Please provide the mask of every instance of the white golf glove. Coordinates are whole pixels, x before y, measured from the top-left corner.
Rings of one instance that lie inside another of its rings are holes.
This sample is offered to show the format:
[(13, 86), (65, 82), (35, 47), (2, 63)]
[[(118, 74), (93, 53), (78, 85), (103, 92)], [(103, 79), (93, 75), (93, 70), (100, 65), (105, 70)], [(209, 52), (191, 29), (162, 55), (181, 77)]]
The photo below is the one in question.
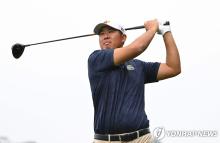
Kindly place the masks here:
[(165, 33), (171, 31), (170, 23), (169, 25), (167, 24), (166, 26), (166, 23), (169, 23), (169, 21), (164, 21), (158, 20), (159, 24), (159, 28), (157, 32), (158, 34), (163, 36)]

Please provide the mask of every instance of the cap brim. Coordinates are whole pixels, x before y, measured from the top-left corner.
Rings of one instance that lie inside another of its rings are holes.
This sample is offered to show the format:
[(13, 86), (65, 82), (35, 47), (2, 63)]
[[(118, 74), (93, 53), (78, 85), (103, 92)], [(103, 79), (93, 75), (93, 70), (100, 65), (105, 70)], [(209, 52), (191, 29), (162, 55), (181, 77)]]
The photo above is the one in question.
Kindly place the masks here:
[[(100, 23), (96, 25), (94, 29), (94, 33), (98, 35), (100, 33), (102, 29), (103, 28), (107, 26), (110, 27), (112, 26), (107, 25), (109, 24), (102, 23)], [(114, 27), (112, 27), (112, 28), (113, 28)]]

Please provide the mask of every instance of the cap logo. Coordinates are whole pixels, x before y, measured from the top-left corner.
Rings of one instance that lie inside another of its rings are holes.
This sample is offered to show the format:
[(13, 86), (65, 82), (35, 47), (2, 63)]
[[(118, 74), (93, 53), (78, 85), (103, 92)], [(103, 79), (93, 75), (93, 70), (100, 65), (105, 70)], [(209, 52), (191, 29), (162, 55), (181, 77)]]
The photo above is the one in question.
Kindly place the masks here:
[(110, 23), (110, 22), (111, 21), (108, 20), (104, 21), (105, 24)]
[(125, 33), (125, 31), (121, 26), (121, 29), (122, 33)]

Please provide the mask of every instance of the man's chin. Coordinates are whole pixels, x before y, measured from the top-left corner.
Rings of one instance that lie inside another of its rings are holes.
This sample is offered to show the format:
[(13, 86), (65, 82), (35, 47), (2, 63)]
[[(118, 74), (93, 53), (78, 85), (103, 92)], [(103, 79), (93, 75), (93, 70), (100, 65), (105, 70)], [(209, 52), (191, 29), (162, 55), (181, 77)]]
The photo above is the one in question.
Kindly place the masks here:
[(101, 49), (112, 49), (112, 47), (104, 46), (106, 47), (102, 47)]

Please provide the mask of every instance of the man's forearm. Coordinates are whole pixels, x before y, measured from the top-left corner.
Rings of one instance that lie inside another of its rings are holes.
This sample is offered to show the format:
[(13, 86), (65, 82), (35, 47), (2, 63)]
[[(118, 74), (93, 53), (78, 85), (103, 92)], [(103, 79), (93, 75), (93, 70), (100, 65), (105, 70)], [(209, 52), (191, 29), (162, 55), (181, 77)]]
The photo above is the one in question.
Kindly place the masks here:
[(131, 48), (137, 49), (138, 53), (139, 51), (138, 55), (142, 53), (144, 50), (145, 52), (145, 50), (151, 42), (154, 37), (156, 32), (152, 30), (149, 30), (143, 34), (134, 41), (129, 45)]
[(136, 57), (142, 53), (143, 53), (150, 43), (154, 37), (156, 32), (158, 29), (158, 22), (156, 20), (153, 20), (145, 22), (145, 28), (147, 31), (140, 36), (130, 44), (128, 45), (124, 48), (116, 48), (114, 51), (114, 64), (117, 65), (121, 64), (127, 61)]
[(178, 73), (182, 72), (181, 71), (181, 66), (179, 53), (174, 39), (171, 32), (167, 32), (163, 37), (166, 48), (166, 63), (171, 69), (172, 67), (173, 72)]

